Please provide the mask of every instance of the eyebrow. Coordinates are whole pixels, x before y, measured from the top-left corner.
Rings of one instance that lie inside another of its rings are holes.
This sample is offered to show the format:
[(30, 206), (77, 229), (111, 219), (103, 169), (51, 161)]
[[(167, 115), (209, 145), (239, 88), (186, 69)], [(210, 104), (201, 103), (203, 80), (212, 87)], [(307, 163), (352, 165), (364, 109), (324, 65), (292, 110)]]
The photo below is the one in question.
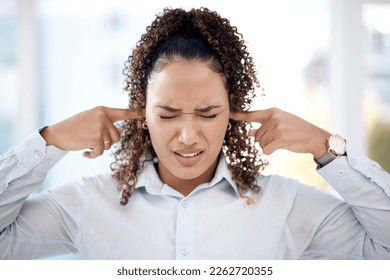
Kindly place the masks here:
[(178, 109), (165, 105), (157, 105), (154, 107), (163, 109), (169, 112), (176, 113), (174, 112), (179, 112), (182, 110)]
[[(222, 107), (223, 106), (217, 105), (211, 105), (201, 108), (197, 108), (193, 111), (197, 112), (206, 113), (214, 109)], [(169, 112), (175, 113), (182, 112), (182, 110), (180, 109), (175, 108), (165, 105), (156, 105), (155, 107), (163, 109)], [(188, 114), (187, 112), (184, 114)]]

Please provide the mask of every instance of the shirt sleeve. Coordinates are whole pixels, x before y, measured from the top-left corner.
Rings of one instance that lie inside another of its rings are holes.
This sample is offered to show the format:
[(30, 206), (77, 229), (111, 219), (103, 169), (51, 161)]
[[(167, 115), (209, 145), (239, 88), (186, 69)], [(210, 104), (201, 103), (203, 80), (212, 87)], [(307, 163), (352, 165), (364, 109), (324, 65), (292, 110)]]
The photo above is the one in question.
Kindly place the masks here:
[(306, 258), (312, 254), (320, 254), (322, 248), (330, 248), (331, 252), (326, 252), (337, 258), (342, 258), (343, 252), (347, 252), (348, 258), (385, 259), (390, 259), (390, 174), (381, 168), (379, 164), (371, 160), (363, 154), (358, 152), (353, 147), (347, 146), (347, 156), (338, 158), (317, 171), (338, 193), (345, 202), (329, 211), (317, 229), (315, 236), (307, 251)]
[[(20, 213), (27, 199), (30, 195), (39, 191), (48, 171), (61, 159), (68, 153), (53, 146), (46, 146), (46, 143), (37, 130), (28, 138), (18, 145), (12, 148), (0, 157), (0, 253), (2, 259), (10, 247), (15, 245), (16, 242), (12, 242), (9, 237), (9, 232), (13, 232), (13, 238), (20, 236), (29, 236), (34, 234), (34, 221), (25, 221)], [(36, 214), (36, 219), (42, 219), (42, 216)], [(20, 252), (21, 256), (24, 252)]]

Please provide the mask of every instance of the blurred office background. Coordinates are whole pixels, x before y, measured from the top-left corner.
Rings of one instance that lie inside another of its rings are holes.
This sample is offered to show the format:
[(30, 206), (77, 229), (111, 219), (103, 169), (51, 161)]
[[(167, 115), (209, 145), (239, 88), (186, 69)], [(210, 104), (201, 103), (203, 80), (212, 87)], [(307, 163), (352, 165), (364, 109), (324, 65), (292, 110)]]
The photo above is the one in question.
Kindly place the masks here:
[[(165, 6), (189, 8), (205, 6), (217, 11), (232, 22), (243, 35), (256, 62), (265, 97), (259, 97), (253, 109), (276, 107), (292, 112), (330, 131), (340, 133), (353, 145), (381, 163), (385, 169), (390, 170), (390, 0), (243, 0), (237, 1), (215, 0), (145, 0), (141, 1), (119, 0), (112, 1), (80, 0), (0, 0), (0, 154), (19, 142), (33, 132), (36, 128), (51, 124), (98, 105), (126, 107), (127, 99), (121, 89), (124, 78), (122, 74), (123, 64), (146, 27)], [(109, 151), (96, 160), (84, 159), (79, 151), (67, 155), (50, 173), (44, 187), (50, 187), (108, 170), (112, 159)], [(327, 190), (328, 186), (316, 173), (312, 157), (308, 155), (298, 155), (283, 151), (278, 151), (269, 158), (271, 164), (267, 173), (277, 173), (299, 179), (304, 182)]]

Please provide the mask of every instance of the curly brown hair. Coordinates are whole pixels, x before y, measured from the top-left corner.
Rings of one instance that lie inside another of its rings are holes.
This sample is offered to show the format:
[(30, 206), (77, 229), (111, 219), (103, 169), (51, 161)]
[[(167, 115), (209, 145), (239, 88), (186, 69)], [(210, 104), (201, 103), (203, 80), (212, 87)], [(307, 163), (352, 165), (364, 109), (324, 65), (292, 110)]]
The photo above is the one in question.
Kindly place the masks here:
[[(147, 28), (126, 62), (124, 72), (127, 77), (124, 84), (124, 89), (129, 95), (129, 108), (141, 112), (145, 109), (148, 82), (154, 72), (159, 71), (167, 63), (174, 59), (198, 60), (207, 63), (212, 70), (220, 73), (225, 79), (231, 111), (248, 111), (255, 95), (255, 87), (259, 87), (253, 60), (248, 51), (242, 36), (230, 22), (217, 13), (204, 8), (189, 10), (165, 8)], [(127, 204), (137, 182), (137, 174), (146, 160), (152, 160), (155, 155), (148, 131), (142, 128), (142, 120), (126, 120), (120, 125), (121, 139), (114, 154), (115, 160), (111, 166), (113, 177), (118, 181), (118, 187), (122, 192), (121, 205)], [(232, 178), (237, 184), (241, 197), (246, 198), (248, 204), (254, 202), (244, 194), (249, 190), (258, 193), (261, 189), (256, 183), (256, 176), (267, 164), (263, 159), (248, 134), (251, 125), (238, 121), (230, 120), (232, 128), (226, 132), (222, 149), (226, 157), (228, 167), (232, 174)]]

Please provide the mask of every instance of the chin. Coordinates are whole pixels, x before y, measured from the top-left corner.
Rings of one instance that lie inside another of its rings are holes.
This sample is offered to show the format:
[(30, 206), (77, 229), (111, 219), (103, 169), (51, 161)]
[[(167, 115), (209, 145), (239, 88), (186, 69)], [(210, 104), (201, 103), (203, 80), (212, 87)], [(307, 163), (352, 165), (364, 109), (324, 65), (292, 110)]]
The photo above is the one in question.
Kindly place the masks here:
[[(172, 176), (177, 179), (182, 180), (191, 181), (195, 181), (200, 184), (211, 181), (212, 174), (214, 173), (216, 166), (217, 157), (212, 161), (209, 160), (209, 154), (203, 153), (200, 157), (200, 159), (195, 162), (188, 161), (180, 159), (178, 160), (177, 156), (169, 157), (164, 158), (164, 161), (160, 159), (161, 166), (163, 166), (166, 171), (165, 175)], [(211, 171), (212, 167), (214, 170)]]

